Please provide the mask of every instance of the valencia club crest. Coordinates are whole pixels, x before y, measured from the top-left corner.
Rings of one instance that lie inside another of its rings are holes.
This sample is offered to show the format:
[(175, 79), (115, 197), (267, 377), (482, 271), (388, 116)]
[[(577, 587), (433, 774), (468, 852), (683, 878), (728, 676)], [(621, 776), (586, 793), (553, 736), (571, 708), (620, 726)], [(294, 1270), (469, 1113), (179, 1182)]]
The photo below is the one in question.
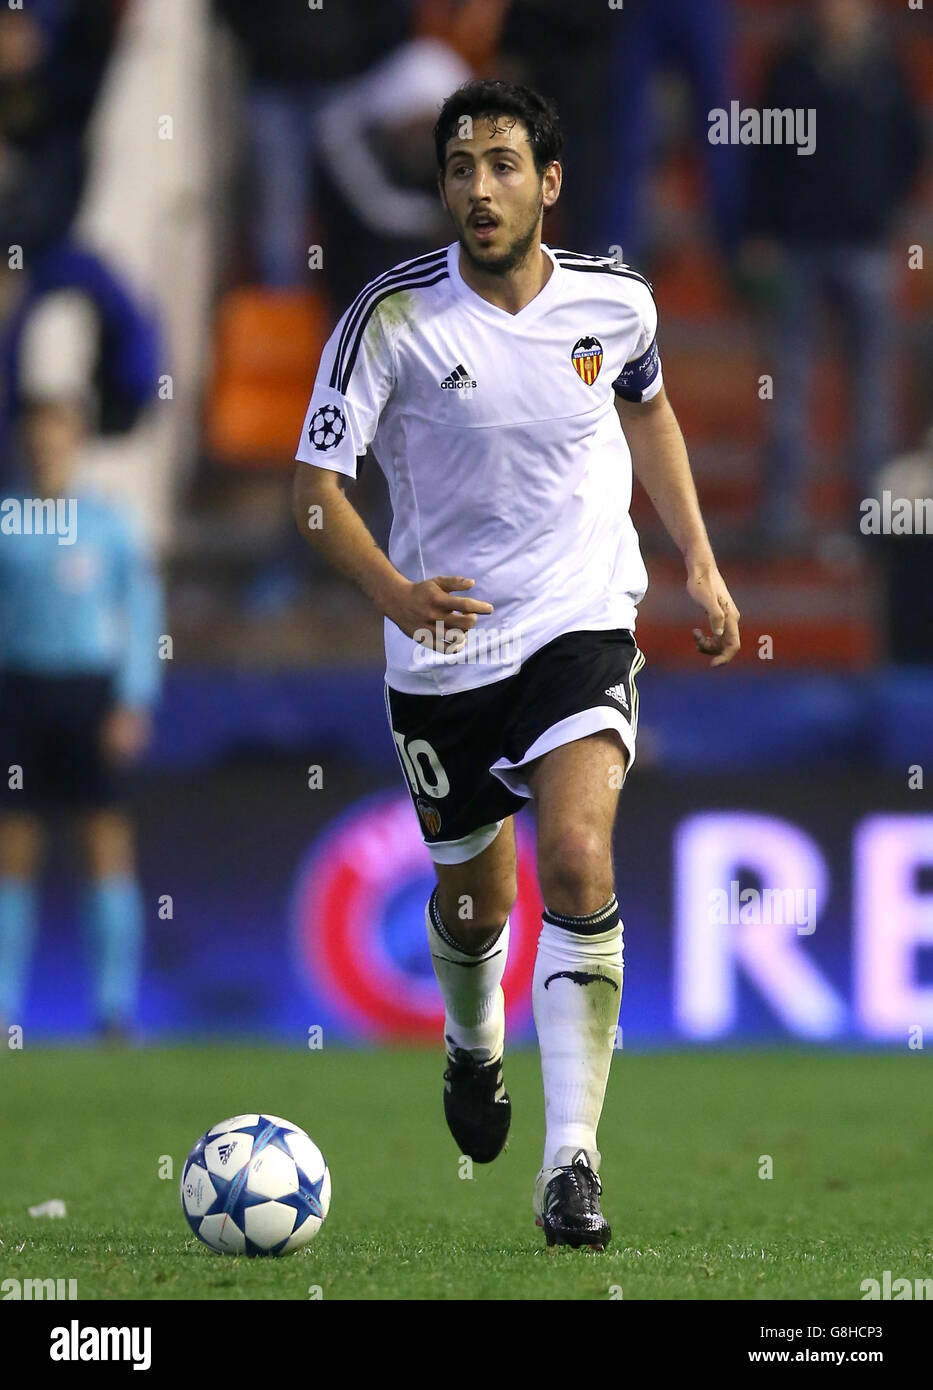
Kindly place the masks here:
[(571, 356), (574, 368), (585, 384), (589, 386), (594, 383), (599, 373), (603, 358), (603, 351), (601, 343), (595, 337), (587, 336), (578, 340), (573, 349)]
[(416, 800), (416, 809), (427, 834), (435, 837), (440, 831), (442, 821), (438, 809), (418, 796)]

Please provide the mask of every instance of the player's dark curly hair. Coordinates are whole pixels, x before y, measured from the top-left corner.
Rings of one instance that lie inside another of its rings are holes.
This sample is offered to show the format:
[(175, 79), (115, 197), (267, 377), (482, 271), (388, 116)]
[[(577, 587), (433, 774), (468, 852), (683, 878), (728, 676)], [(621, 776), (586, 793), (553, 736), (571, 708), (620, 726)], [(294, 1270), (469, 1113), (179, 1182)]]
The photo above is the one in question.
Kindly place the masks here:
[(526, 129), (537, 172), (541, 175), (548, 164), (560, 158), (563, 147), (563, 135), (557, 110), (553, 102), (527, 86), (495, 80), (472, 80), (462, 85), (447, 98), (441, 109), (433, 132), (438, 169), (443, 173), (447, 143), (457, 133), (461, 117), (505, 116), (520, 120)]

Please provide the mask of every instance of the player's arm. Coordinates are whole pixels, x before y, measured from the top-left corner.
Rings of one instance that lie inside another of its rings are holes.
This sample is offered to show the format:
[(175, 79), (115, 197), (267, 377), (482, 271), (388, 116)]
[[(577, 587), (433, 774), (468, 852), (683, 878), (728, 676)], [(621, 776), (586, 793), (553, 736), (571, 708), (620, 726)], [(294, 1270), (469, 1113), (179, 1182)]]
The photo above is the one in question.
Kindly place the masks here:
[[(658, 515), (682, 553), (686, 567), (688, 593), (708, 614), (712, 637), (694, 628), (698, 651), (713, 656), (712, 667), (728, 663), (739, 650), (739, 614), (717, 566), (702, 517), (685, 444), (677, 419), (661, 385), (649, 399), (628, 399), (616, 393), (616, 409), (632, 455), (634, 473), (645, 488)], [(629, 390), (628, 395), (648, 394)]]
[[(476, 624), (476, 615), (494, 611), (489, 603), (452, 596), (473, 586), (474, 580), (460, 576), (440, 576), (415, 583), (400, 573), (380, 548), (359, 513), (345, 495), (340, 473), (299, 461), (296, 468), (293, 493), (293, 511), (299, 530), (332, 567), (356, 584), (380, 611), (412, 638), (420, 630), (435, 635), (435, 623), (442, 622), (444, 633), (451, 629), (464, 633)], [(456, 651), (456, 643), (445, 643), (445, 651)], [(425, 640), (424, 645), (433, 646), (433, 641)]]
[[(293, 497), (294, 514), (300, 533), (335, 568), (355, 583), (400, 630), (427, 647), (435, 647), (435, 635), (442, 635), (444, 651), (456, 651), (481, 614), (492, 613), (492, 605), (472, 599), (452, 597), (457, 591), (471, 588), (474, 580), (460, 576), (441, 576), (415, 581), (401, 574), (377, 544), (363, 520), (344, 493), (341, 477), (356, 477), (358, 461), (374, 438), (382, 414), (396, 386), (393, 352), (376, 305), (367, 311), (365, 293), (338, 323), (323, 352), (298, 447)], [(445, 640), (448, 629), (455, 633), (451, 641)]]

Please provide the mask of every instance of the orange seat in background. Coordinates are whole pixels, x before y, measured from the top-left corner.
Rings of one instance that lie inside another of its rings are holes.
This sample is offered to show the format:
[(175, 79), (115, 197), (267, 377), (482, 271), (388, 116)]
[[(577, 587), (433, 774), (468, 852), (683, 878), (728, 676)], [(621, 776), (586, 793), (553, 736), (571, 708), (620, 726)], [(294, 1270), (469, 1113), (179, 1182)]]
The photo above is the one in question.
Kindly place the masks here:
[(281, 466), (292, 462), (318, 363), (334, 320), (329, 306), (321, 296), (308, 291), (274, 290), (248, 285), (227, 292), (220, 304), (215, 324), (214, 369), (208, 395), (206, 415), (206, 443), (209, 454), (219, 464), (234, 467)]

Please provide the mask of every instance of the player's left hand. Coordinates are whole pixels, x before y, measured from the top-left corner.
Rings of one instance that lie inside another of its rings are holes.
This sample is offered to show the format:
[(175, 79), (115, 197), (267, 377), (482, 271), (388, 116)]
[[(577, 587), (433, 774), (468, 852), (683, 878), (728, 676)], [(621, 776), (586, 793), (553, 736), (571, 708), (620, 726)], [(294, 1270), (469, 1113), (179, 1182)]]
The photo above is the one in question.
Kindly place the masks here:
[(104, 722), (102, 729), (102, 742), (104, 754), (116, 763), (129, 762), (139, 756), (149, 740), (151, 729), (150, 717), (147, 711), (119, 705), (111, 711)]
[(711, 667), (723, 665), (732, 660), (740, 648), (739, 626), (740, 614), (732, 599), (712, 556), (700, 561), (688, 563), (687, 591), (692, 599), (707, 612), (712, 635), (706, 634), (699, 628), (692, 629), (698, 652), (712, 657)]

